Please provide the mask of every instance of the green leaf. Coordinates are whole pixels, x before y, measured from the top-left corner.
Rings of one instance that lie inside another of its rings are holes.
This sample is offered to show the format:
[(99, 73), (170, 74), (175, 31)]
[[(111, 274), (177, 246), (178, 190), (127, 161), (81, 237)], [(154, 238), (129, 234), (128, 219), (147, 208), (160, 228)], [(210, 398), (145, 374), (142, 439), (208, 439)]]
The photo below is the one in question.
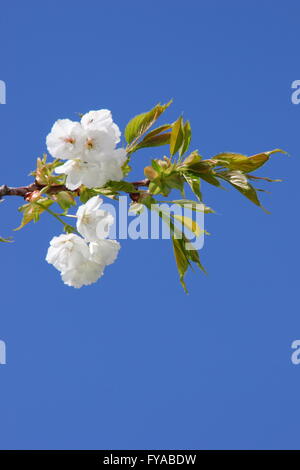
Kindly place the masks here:
[(177, 267), (181, 284), (185, 292), (188, 293), (185, 281), (184, 280), (185, 275), (190, 263), (186, 255), (184, 250), (182, 248), (182, 240), (174, 238), (172, 238), (174, 254)]
[[(216, 176), (214, 169), (214, 163), (210, 160), (202, 160), (200, 156), (196, 150), (190, 154), (183, 162), (180, 166), (181, 171), (185, 177), (198, 177), (215, 186), (220, 187), (220, 183)], [(196, 186), (196, 182), (195, 180), (192, 190), (196, 189), (197, 190)], [(201, 198), (201, 193), (196, 196)]]
[(92, 197), (97, 195), (97, 193), (93, 190), (86, 187), (82, 185), (80, 188), (80, 201), (84, 204)]
[(147, 166), (144, 170), (145, 175), (149, 178), (151, 182), (149, 186), (149, 190), (152, 194), (156, 195), (161, 194), (165, 196), (169, 194), (172, 189), (179, 189), (183, 194), (184, 185), (184, 181), (183, 177), (176, 164), (171, 164), (167, 158), (163, 160), (152, 160), (152, 167)]
[(156, 195), (161, 194), (166, 197), (168, 196), (171, 190), (171, 188), (166, 184), (164, 180), (158, 177), (151, 181), (151, 182), (149, 186), (149, 190), (152, 195)]
[(258, 154), (248, 157), (244, 155), (240, 154), (230, 153), (222, 153), (215, 156), (210, 160), (217, 162), (215, 163), (219, 165), (224, 166), (231, 170), (237, 170), (246, 173), (252, 172), (256, 170), (265, 164), (269, 159), (272, 154), (278, 152), (283, 153), (287, 153), (282, 150), (278, 149)]
[(271, 182), (282, 182), (282, 180), (280, 179), (273, 179), (266, 177), (260, 177), (248, 174), (247, 175), (247, 176), (249, 179), (256, 180)]
[(64, 211), (68, 210), (71, 206), (76, 205), (76, 203), (73, 194), (67, 191), (62, 191), (53, 196), (53, 198), (60, 206)]
[[(196, 162), (197, 161), (192, 162), (187, 165), (185, 163), (182, 167), (183, 171), (185, 170), (190, 171), (197, 174), (202, 177), (202, 174), (212, 173), (214, 170), (214, 166), (211, 162), (211, 160), (201, 160)], [(198, 155), (196, 155), (192, 158), (196, 159)]]
[(199, 237), (203, 231), (199, 226), (196, 221), (195, 221), (189, 217), (181, 215), (175, 214), (174, 213), (173, 218), (178, 221), (183, 225), (197, 237)]
[(200, 188), (200, 177), (188, 173), (184, 173), (183, 175), (186, 181), (190, 187), (192, 191), (195, 195), (199, 201), (202, 201), (202, 194)]
[(152, 167), (155, 171), (156, 172), (159, 174), (163, 171), (163, 169), (159, 164), (157, 160), (153, 159), (151, 163)]
[(197, 265), (206, 275), (206, 271), (204, 267), (200, 261), (200, 259), (198, 251), (196, 249), (194, 250), (187, 250), (187, 255), (189, 260), (197, 264)]
[(14, 240), (10, 237), (6, 239), (2, 237), (0, 237), (0, 242), (8, 243), (12, 243), (13, 241)]
[(182, 117), (179, 117), (177, 121), (173, 124), (170, 141), (170, 154), (173, 156), (180, 148), (183, 142), (184, 133), (183, 132), (183, 124)]
[(172, 237), (173, 247), (175, 258), (180, 280), (180, 282), (186, 293), (188, 293), (185, 281), (184, 280), (185, 275), (189, 267), (193, 267), (191, 263), (195, 263), (204, 273), (206, 273), (205, 269), (201, 263), (200, 260), (199, 254), (197, 250), (187, 250), (186, 247), (187, 243), (191, 245), (188, 241), (184, 234), (182, 234), (182, 238), (178, 238)]
[(217, 173), (218, 176), (228, 182), (242, 194), (252, 202), (256, 205), (260, 207), (265, 210), (259, 200), (255, 189), (249, 182), (246, 176), (240, 171), (223, 171)]
[(142, 142), (152, 138), (159, 134), (161, 134), (166, 131), (171, 129), (172, 128), (172, 124), (165, 124), (158, 127), (159, 128), (154, 129), (147, 134), (144, 138)]
[(192, 165), (196, 163), (199, 163), (202, 159), (203, 158), (199, 155), (198, 151), (194, 151), (189, 155), (187, 156), (183, 162), (182, 165), (187, 166)]
[(150, 139), (144, 140), (139, 144), (135, 147), (134, 151), (135, 151), (142, 148), (151, 147), (155, 147), (159, 146), (168, 145), (170, 142), (171, 132), (166, 132), (168, 133), (159, 134), (155, 136), (154, 136)]
[(124, 178), (130, 173), (132, 169), (130, 165), (129, 164), (129, 158), (127, 158), (125, 162), (122, 166), (121, 168), (123, 173)]
[(171, 129), (173, 125), (167, 124), (161, 126), (145, 135), (144, 139), (131, 149), (131, 153), (132, 152), (136, 151), (142, 148), (150, 147), (154, 147), (158, 146), (167, 145), (171, 142), (170, 141), (171, 132), (164, 132), (167, 130)]
[(199, 255), (197, 250), (187, 250), (186, 248), (187, 244), (189, 247), (193, 246), (182, 232), (179, 231), (170, 218), (170, 214), (159, 210), (157, 211), (162, 220), (169, 225), (172, 232), (172, 237), (173, 249), (176, 263), (179, 274), (180, 282), (186, 293), (187, 293), (187, 288), (184, 279), (187, 270), (189, 266), (192, 267), (192, 263), (194, 263), (204, 272), (206, 272), (200, 261)]
[(43, 158), (37, 158), (37, 165), (36, 170), (30, 173), (30, 175), (34, 176), (37, 183), (43, 185), (61, 184), (66, 177), (63, 175), (53, 175), (55, 168), (65, 163), (58, 159), (54, 160), (47, 164), (47, 154), (43, 154)]
[(129, 193), (138, 192), (137, 188), (131, 183), (130, 182), (122, 181), (109, 181), (104, 187), (104, 189), (108, 189), (117, 192), (124, 192)]
[(191, 138), (191, 126), (189, 121), (186, 121), (186, 122), (183, 127), (183, 142), (181, 147), (179, 151), (179, 155), (182, 156), (188, 149), (190, 144)]
[(152, 126), (163, 112), (169, 107), (172, 101), (163, 105), (157, 104), (154, 108), (147, 112), (136, 116), (130, 120), (125, 129), (124, 135), (126, 140), (129, 145), (134, 141), (135, 141), (142, 137)]
[[(18, 210), (23, 213), (23, 218), (20, 226), (13, 230), (15, 230), (15, 231), (19, 230), (32, 221), (37, 222), (39, 219), (41, 214), (48, 208), (52, 205), (54, 201), (50, 199), (44, 198), (42, 198), (37, 201), (21, 206)], [(39, 205), (35, 204), (38, 202)]]
[(102, 195), (111, 199), (116, 199), (120, 192), (131, 193), (135, 193), (140, 192), (133, 184), (125, 181), (109, 181), (106, 185), (100, 188), (95, 188), (91, 189), (84, 187), (86, 186), (81, 186), (80, 191), (80, 202), (85, 203), (92, 197), (98, 195)]
[(216, 177), (216, 175), (213, 171), (209, 173), (199, 173), (200, 178), (207, 182), (208, 183), (217, 187), (222, 187), (222, 186), (219, 181)]

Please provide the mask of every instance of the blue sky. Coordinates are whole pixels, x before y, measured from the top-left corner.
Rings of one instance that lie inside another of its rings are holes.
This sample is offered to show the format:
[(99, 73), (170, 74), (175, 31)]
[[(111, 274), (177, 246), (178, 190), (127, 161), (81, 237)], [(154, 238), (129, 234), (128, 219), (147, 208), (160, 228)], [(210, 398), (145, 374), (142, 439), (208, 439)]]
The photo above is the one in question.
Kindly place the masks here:
[[(0, 77), (7, 84), (7, 104), (0, 106), (1, 137), (0, 184), (23, 185), (30, 181), (27, 175), (34, 166), (36, 157), (45, 152), (45, 138), (56, 118), (76, 118), (75, 113), (108, 107), (122, 130), (131, 116), (148, 109), (159, 101), (175, 100), (165, 119), (174, 119), (181, 113), (192, 122), (193, 144), (206, 158), (224, 150), (249, 154), (280, 147), (288, 151), (291, 157), (275, 156), (259, 174), (285, 180), (267, 187), (273, 194), (262, 194), (263, 203), (272, 213), (268, 216), (237, 193), (203, 186), (205, 201), (218, 212), (206, 217), (206, 229), (211, 233), (201, 254), (209, 276), (197, 272), (186, 276), (190, 293), (187, 297), (179, 284), (169, 241), (124, 240), (119, 258), (97, 285), (78, 290), (63, 286), (56, 271), (43, 260), (51, 237), (60, 233), (60, 225), (45, 215), (41, 222), (14, 233), (15, 243), (1, 246), (1, 289), (0, 338), (7, 344), (7, 364), (0, 367), (0, 449), (253, 449), (300, 448), (299, 433), (300, 366), (291, 364), (291, 342), (300, 338), (299, 295), (299, 241), (298, 201), (300, 105), (291, 104), (291, 83), (299, 77), (299, 1), (196, 1), (108, 2), (34, 1), (20, 2), (12, 1), (1, 7), (0, 31), (2, 47)], [(8, 197), (1, 205), (1, 236), (6, 236), (20, 223), (17, 208), (23, 201)], [(150, 157), (160, 157), (159, 149), (136, 154), (134, 176), (139, 178)]]

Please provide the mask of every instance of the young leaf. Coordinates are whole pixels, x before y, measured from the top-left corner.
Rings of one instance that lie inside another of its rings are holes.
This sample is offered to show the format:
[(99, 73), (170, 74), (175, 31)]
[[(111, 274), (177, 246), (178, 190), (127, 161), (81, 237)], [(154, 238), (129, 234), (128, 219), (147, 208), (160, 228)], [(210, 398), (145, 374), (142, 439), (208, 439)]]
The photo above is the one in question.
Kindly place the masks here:
[(194, 165), (192, 164), (199, 163), (202, 159), (201, 155), (199, 155), (198, 151), (193, 151), (191, 154), (186, 157), (182, 164), (182, 165), (187, 166)]
[(124, 135), (127, 142), (129, 144), (143, 136), (152, 126), (163, 112), (169, 107), (172, 101), (163, 105), (157, 104), (154, 108), (147, 112), (136, 116), (130, 120), (125, 129)]
[(13, 241), (11, 237), (10, 237), (6, 239), (2, 237), (0, 237), (0, 242), (8, 243), (12, 243)]
[(191, 126), (189, 121), (186, 121), (186, 122), (183, 127), (183, 142), (179, 152), (180, 158), (188, 149), (190, 144), (191, 138)]
[(159, 174), (161, 173), (163, 169), (159, 164), (157, 160), (153, 159), (151, 163), (152, 164), (152, 168)]
[(200, 261), (199, 255), (197, 250), (189, 250), (185, 247), (192, 245), (188, 240), (184, 234), (175, 226), (168, 213), (162, 211), (158, 211), (159, 215), (162, 219), (170, 228), (172, 233), (172, 237), (173, 249), (176, 263), (180, 278), (180, 282), (186, 293), (187, 293), (187, 288), (184, 279), (185, 274), (189, 266), (193, 267), (192, 266), (191, 262), (196, 263), (199, 268), (204, 272), (206, 272)]
[(188, 293), (185, 281), (184, 280), (185, 275), (189, 265), (190, 264), (185, 252), (182, 248), (182, 240), (173, 237), (172, 240), (175, 259), (179, 275), (180, 282), (185, 292)]
[(57, 202), (64, 211), (68, 210), (72, 205), (76, 205), (76, 203), (74, 197), (70, 192), (66, 191), (62, 191), (53, 196), (53, 199)]
[(212, 171), (209, 173), (199, 173), (199, 177), (208, 183), (217, 187), (222, 187), (222, 186), (219, 181), (216, 177), (216, 174)]
[(124, 181), (109, 181), (104, 187), (104, 189), (108, 189), (117, 192), (123, 192), (130, 193), (137, 192), (137, 190), (135, 186), (132, 183)]
[(197, 237), (198, 237), (204, 232), (200, 228), (196, 221), (193, 220), (189, 217), (176, 214), (173, 215), (174, 219), (178, 221), (183, 225)]
[[(148, 139), (145, 138), (141, 143), (134, 147), (132, 151), (134, 151), (138, 150), (142, 148), (151, 147), (155, 147), (159, 146), (168, 145), (170, 142), (171, 132), (166, 132), (168, 133), (164, 133), (156, 135)], [(148, 137), (148, 136), (149, 135), (145, 136)]]
[(219, 181), (216, 177), (216, 174), (214, 170), (215, 163), (211, 160), (203, 160), (196, 150), (190, 154), (183, 162), (180, 166), (181, 171), (184, 176), (198, 177), (215, 186), (219, 187), (221, 186)]
[(244, 155), (240, 154), (230, 153), (222, 153), (214, 156), (211, 160), (215, 161), (217, 165), (223, 166), (231, 170), (237, 170), (246, 173), (252, 172), (256, 170), (265, 164), (269, 159), (272, 154), (278, 152), (283, 153), (287, 153), (279, 149), (274, 150), (258, 154), (248, 157)]
[(188, 242), (190, 244), (184, 234), (182, 234), (182, 238), (178, 238), (172, 237), (173, 247), (176, 263), (179, 274), (180, 282), (186, 293), (188, 293), (186, 285), (184, 278), (189, 266), (192, 267), (192, 262), (196, 264), (204, 273), (206, 273), (205, 269), (201, 263), (200, 260), (199, 254), (197, 250), (187, 250), (186, 246)]
[(184, 135), (183, 132), (183, 128), (182, 117), (179, 117), (177, 121), (173, 124), (170, 141), (170, 154), (173, 156), (180, 148), (182, 144)]
[(265, 210), (261, 204), (259, 200), (255, 189), (249, 182), (246, 177), (242, 172), (238, 171), (223, 171), (217, 173), (218, 176), (228, 182), (240, 192), (247, 198), (256, 205), (260, 207)]
[(200, 188), (200, 177), (188, 173), (184, 173), (183, 175), (186, 181), (190, 187), (192, 191), (195, 195), (199, 201), (202, 201), (202, 194)]
[(41, 214), (48, 208), (52, 205), (54, 201), (50, 199), (45, 198), (42, 198), (38, 201), (39, 205), (38, 205), (34, 202), (21, 206), (18, 210), (23, 213), (23, 218), (20, 226), (13, 230), (15, 230), (15, 231), (19, 230), (25, 226), (27, 224), (32, 221), (37, 222), (39, 219)]
[(139, 149), (149, 147), (154, 147), (158, 146), (167, 145), (171, 142), (170, 141), (171, 132), (164, 132), (172, 128), (172, 124), (167, 124), (161, 126), (157, 128), (145, 135), (145, 136), (141, 142), (137, 143), (137, 145), (131, 148), (131, 152), (137, 151)]
[(206, 271), (204, 267), (200, 261), (200, 259), (198, 251), (196, 249), (194, 250), (187, 250), (187, 256), (189, 260), (197, 264), (197, 265), (206, 275)]
[(80, 191), (80, 202), (85, 203), (92, 197), (98, 195), (102, 195), (111, 199), (118, 199), (119, 192), (134, 193), (138, 192), (135, 186), (131, 183), (124, 181), (117, 182), (115, 181), (109, 181), (106, 185), (101, 188), (90, 189), (84, 186), (81, 186)]

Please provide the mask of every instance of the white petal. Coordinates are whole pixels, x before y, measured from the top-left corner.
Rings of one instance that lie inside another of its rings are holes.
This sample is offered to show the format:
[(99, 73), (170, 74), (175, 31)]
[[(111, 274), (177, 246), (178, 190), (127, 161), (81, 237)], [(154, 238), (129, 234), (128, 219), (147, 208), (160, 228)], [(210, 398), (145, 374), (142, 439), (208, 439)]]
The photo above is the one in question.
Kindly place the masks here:
[(88, 200), (84, 206), (87, 211), (93, 211), (98, 209), (103, 202), (103, 200), (98, 196), (94, 196)]
[(97, 129), (109, 126), (111, 126), (113, 121), (112, 120), (111, 112), (109, 110), (105, 109), (100, 109), (102, 110), (95, 111), (91, 111), (85, 114), (81, 119), (81, 123), (84, 129), (85, 128), (92, 128)]
[(75, 269), (71, 269), (62, 273), (62, 279), (65, 284), (72, 287), (78, 288), (89, 285), (97, 281), (103, 274), (103, 266), (97, 263), (91, 261), (87, 261)]
[(91, 243), (89, 247), (91, 255), (91, 260), (92, 260), (100, 264), (109, 265), (113, 263), (116, 259), (118, 255), (120, 249), (120, 245), (117, 241), (113, 240), (98, 240), (97, 242)]
[(78, 158), (83, 150), (82, 146), (84, 141), (84, 137), (83, 130), (79, 122), (74, 122), (68, 119), (63, 119), (56, 121), (46, 139), (46, 144), (49, 152), (54, 158), (65, 159)]
[(114, 222), (114, 217), (109, 212), (104, 210), (98, 209), (102, 201), (98, 196), (94, 196), (85, 204), (79, 207), (76, 214), (77, 216), (77, 222), (76, 226), (78, 231), (87, 241), (92, 242), (96, 241), (100, 238), (104, 238), (108, 236), (110, 227)]
[(79, 266), (88, 259), (90, 255), (88, 246), (82, 238), (75, 234), (62, 234), (61, 236), (55, 237), (51, 240), (50, 245), (46, 257), (46, 261), (51, 264), (57, 269), (63, 272), (66, 270), (73, 269)]

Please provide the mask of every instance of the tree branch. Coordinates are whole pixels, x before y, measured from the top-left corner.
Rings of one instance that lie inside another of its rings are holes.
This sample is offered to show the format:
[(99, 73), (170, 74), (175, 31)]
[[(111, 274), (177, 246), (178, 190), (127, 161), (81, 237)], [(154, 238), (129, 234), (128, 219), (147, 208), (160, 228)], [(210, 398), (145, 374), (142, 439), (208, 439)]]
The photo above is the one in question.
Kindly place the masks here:
[(141, 186), (146, 186), (148, 187), (150, 183), (150, 180), (146, 178), (146, 179), (139, 181), (131, 183), (137, 188)]
[[(15, 187), (9, 187), (5, 185), (0, 186), (0, 199), (5, 196), (19, 196), (25, 198), (35, 191), (40, 191), (48, 185), (43, 185), (36, 183), (38, 182), (34, 182), (27, 186)], [(47, 189), (46, 194), (56, 194), (62, 191), (74, 192), (78, 194), (78, 190), (71, 191), (64, 185), (52, 185)], [(145, 179), (144, 180), (138, 181), (132, 183), (137, 189), (142, 186), (149, 186), (151, 180)]]
[[(136, 188), (137, 189), (142, 186), (144, 186), (148, 187), (150, 183), (150, 181), (149, 179), (145, 179), (140, 181), (134, 182), (132, 183)], [(140, 193), (130, 193), (129, 195), (131, 199), (133, 202), (137, 202), (139, 201)]]
[[(40, 191), (46, 187), (48, 186), (46, 185), (41, 185), (36, 182), (33, 183), (27, 186), (15, 187), (9, 187), (5, 185), (0, 186), (0, 199), (4, 196), (19, 196), (25, 198), (33, 192), (36, 191)], [(68, 190), (65, 185), (53, 185), (48, 188), (46, 192), (48, 193), (46, 194), (55, 194), (62, 191), (68, 191)]]

